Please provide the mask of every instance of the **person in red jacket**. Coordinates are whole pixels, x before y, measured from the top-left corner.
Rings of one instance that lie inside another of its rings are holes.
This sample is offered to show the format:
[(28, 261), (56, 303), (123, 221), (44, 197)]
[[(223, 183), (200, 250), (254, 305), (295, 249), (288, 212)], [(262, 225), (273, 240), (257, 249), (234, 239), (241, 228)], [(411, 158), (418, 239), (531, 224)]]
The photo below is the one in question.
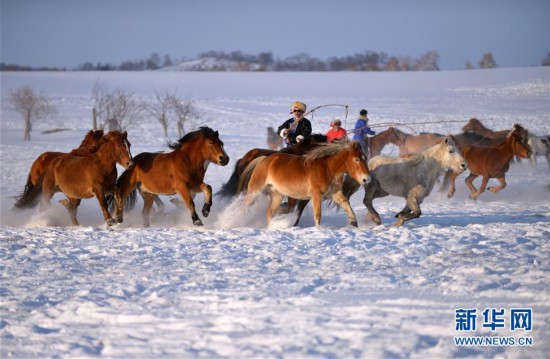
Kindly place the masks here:
[(338, 119), (336, 119), (330, 123), (331, 128), (326, 134), (327, 138), (327, 142), (332, 142), (338, 140), (340, 140), (346, 137), (346, 130), (342, 128), (341, 127), (341, 121)]

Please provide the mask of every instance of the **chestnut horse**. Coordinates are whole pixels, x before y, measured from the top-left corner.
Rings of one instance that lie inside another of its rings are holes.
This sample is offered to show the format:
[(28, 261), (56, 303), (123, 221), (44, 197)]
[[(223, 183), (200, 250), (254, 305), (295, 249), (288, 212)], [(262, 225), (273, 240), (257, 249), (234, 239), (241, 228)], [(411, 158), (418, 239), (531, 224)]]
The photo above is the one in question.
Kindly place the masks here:
[(285, 196), (302, 200), (312, 200), (315, 224), (319, 227), (321, 218), (321, 199), (330, 198), (337, 203), (346, 211), (350, 225), (357, 226), (357, 220), (348, 200), (342, 193), (343, 174), (347, 173), (360, 183), (365, 184), (369, 182), (370, 178), (363, 152), (358, 142), (335, 142), (320, 145), (302, 156), (280, 153), (256, 158), (247, 167), (241, 177), (240, 188), (249, 176), (247, 188), (246, 204), (250, 206), (261, 191), (267, 190), (271, 199), (266, 215), (269, 223), (277, 210)]
[(268, 156), (277, 153), (284, 153), (298, 155), (302, 155), (321, 144), (327, 142), (327, 138), (325, 135), (317, 134), (313, 134), (306, 137), (300, 142), (294, 145), (284, 148), (279, 151), (268, 149), (255, 148), (249, 151), (241, 158), (235, 164), (233, 172), (229, 179), (215, 195), (227, 199), (235, 196), (239, 194), (238, 185), (241, 175), (250, 162), (256, 158), (262, 156)]
[[(500, 184), (498, 187), (491, 187), (487, 188), (491, 192), (495, 193), (506, 187), (505, 174), (508, 171), (510, 162), (514, 156), (518, 156), (522, 158), (528, 158), (531, 154), (531, 149), (523, 138), (522, 134), (526, 130), (518, 124), (514, 124), (514, 126), (507, 136), (505, 140), (490, 147), (466, 146), (461, 149), (463, 155), (469, 164), (470, 173), (465, 181), (470, 190), (470, 197), (474, 199), (478, 198), (481, 193), (485, 191), (486, 187), (490, 178), (496, 178)], [(451, 174), (451, 185), (448, 194), (449, 198), (453, 196), (455, 192), (455, 186), (456, 174)], [(472, 182), (479, 176), (483, 177), (482, 182), (479, 189), (476, 189)]]
[[(51, 169), (51, 166), (54, 159), (67, 153), (59, 152), (45, 152), (40, 155), (33, 163), (31, 167), (23, 193), (18, 197), (14, 206), (18, 208), (26, 208), (35, 206), (39, 203), (24, 203), (23, 198), (28, 198), (28, 194), (31, 192), (38, 181), (45, 173)], [(95, 130), (90, 130), (86, 135), (84, 139), (78, 148), (72, 150), (70, 154), (77, 156), (86, 156), (98, 150), (100, 141), (104, 134), (103, 130), (93, 131)]]
[[(199, 226), (203, 225), (196, 212), (193, 197), (195, 193), (203, 192), (205, 201), (202, 213), (206, 218), (209, 214), (212, 203), (212, 190), (210, 185), (204, 183), (204, 177), (208, 166), (211, 162), (223, 166), (228, 164), (229, 158), (224, 149), (223, 143), (219, 138), (218, 132), (206, 127), (202, 127), (198, 130), (189, 133), (180, 139), (177, 143), (170, 146), (174, 151), (167, 153), (149, 153), (145, 152), (138, 155), (134, 158), (135, 165), (123, 172), (117, 182), (123, 204), (128, 198), (127, 209), (134, 207), (138, 185), (144, 201), (143, 216), (144, 226), (150, 226), (149, 217), (155, 195), (171, 195), (178, 193), (189, 210), (194, 224)], [(123, 211), (120, 207), (117, 216), (117, 221), (122, 222), (123, 218)]]
[(399, 150), (399, 156), (404, 157), (411, 155), (417, 154), (423, 151), (428, 148), (433, 146), (441, 142), (446, 136), (440, 134), (434, 133), (423, 133), (416, 135), (407, 134), (393, 127), (391, 127), (388, 129), (394, 131), (394, 136), (398, 138), (398, 141), (393, 143), (398, 146)]
[[(132, 165), (132, 158), (126, 132), (112, 131), (101, 138), (99, 149), (86, 157), (80, 157), (69, 154), (59, 156), (53, 160), (51, 167), (39, 180), (31, 194), (36, 196), (42, 193), (41, 211), (49, 207), (51, 199), (57, 190), (63, 192), (67, 197), (68, 201), (67, 205), (73, 225), (79, 225), (76, 215), (81, 199), (95, 196), (99, 202), (105, 220), (108, 226), (115, 224), (108, 210), (108, 206), (105, 197), (105, 193), (111, 193), (119, 198), (116, 188), (116, 162), (126, 168)], [(120, 199), (116, 203), (120, 207)]]

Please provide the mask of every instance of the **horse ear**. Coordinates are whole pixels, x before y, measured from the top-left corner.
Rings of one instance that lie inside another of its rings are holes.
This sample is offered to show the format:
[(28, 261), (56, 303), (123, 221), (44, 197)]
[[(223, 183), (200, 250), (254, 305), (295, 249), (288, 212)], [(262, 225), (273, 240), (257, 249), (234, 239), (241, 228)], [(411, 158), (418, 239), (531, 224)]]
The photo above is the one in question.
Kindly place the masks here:
[(214, 133), (215, 137), (219, 137), (219, 132), (216, 130)]
[(124, 138), (127, 138), (127, 131), (124, 131), (122, 134)]

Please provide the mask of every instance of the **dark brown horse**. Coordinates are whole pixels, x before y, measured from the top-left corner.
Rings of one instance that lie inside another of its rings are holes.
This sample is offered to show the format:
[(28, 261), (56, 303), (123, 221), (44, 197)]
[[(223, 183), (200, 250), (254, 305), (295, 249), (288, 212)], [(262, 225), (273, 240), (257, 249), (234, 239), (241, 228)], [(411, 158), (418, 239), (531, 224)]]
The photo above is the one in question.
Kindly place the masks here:
[[(38, 181), (46, 172), (50, 170), (53, 160), (58, 157), (67, 154), (62, 152), (44, 152), (32, 164), (23, 193), (18, 197), (14, 206), (17, 208), (27, 208), (36, 206), (38, 202), (30, 204), (28, 203), (24, 203), (23, 198), (28, 198), (28, 194), (31, 192)], [(79, 147), (71, 151), (70, 154), (77, 156), (86, 156), (97, 151), (98, 150), (100, 141), (104, 134), (103, 130), (93, 131), (95, 130), (90, 130), (86, 135)]]
[(463, 132), (470, 132), (491, 139), (501, 140), (506, 138), (510, 131), (508, 130), (494, 131), (489, 129), (482, 124), (481, 121), (476, 118), (471, 118), (468, 122), (463, 128)]
[[(96, 197), (99, 202), (105, 220), (108, 225), (116, 224), (108, 210), (105, 194), (109, 193), (114, 194), (116, 198), (120, 198), (116, 190), (116, 162), (125, 167), (132, 166), (132, 158), (126, 132), (112, 131), (101, 138), (99, 149), (95, 152), (85, 157), (80, 157), (69, 154), (59, 156), (53, 160), (51, 167), (39, 180), (31, 194), (36, 197), (42, 192), (42, 201), (41, 210), (45, 210), (50, 205), (50, 201), (56, 191), (62, 191), (67, 197), (68, 203), (67, 205), (73, 225), (78, 225), (77, 210), (82, 198)], [(120, 206), (120, 199), (116, 202)], [(29, 199), (29, 203), (34, 202)]]
[[(371, 181), (363, 152), (358, 142), (333, 142), (333, 143), (321, 145), (302, 156), (279, 153), (268, 156), (262, 156), (257, 158), (249, 164), (242, 175), (239, 186), (242, 187), (244, 182), (248, 183), (247, 190), (246, 204), (251, 205), (260, 192), (264, 190), (269, 191), (270, 203), (266, 215), (269, 223), (276, 212), (285, 196), (307, 201), (311, 199), (314, 211), (314, 218), (316, 226), (320, 226), (321, 214), (321, 202), (323, 198), (330, 198), (341, 206), (347, 212), (349, 223), (357, 227), (357, 220), (348, 200), (342, 193), (343, 174), (347, 173), (359, 183), (366, 184)], [(249, 177), (248, 181), (244, 180)]]
[[(471, 192), (470, 197), (474, 199), (478, 198), (481, 193), (485, 191), (487, 185), (490, 178), (496, 178), (500, 184), (498, 187), (489, 187), (488, 190), (495, 193), (506, 187), (505, 174), (508, 171), (510, 162), (514, 156), (518, 156), (522, 158), (528, 158), (531, 154), (531, 149), (521, 134), (526, 130), (516, 123), (513, 128), (508, 134), (505, 140), (500, 143), (488, 147), (466, 146), (461, 149), (463, 156), (468, 163), (470, 174), (465, 181)], [(448, 193), (449, 198), (453, 196), (455, 192), (455, 181), (457, 174), (451, 174), (451, 186)], [(476, 189), (472, 182), (479, 176), (483, 177), (480, 188)]]
[[(143, 216), (144, 225), (149, 227), (149, 216), (155, 195), (172, 195), (178, 193), (190, 211), (192, 220), (195, 225), (203, 225), (196, 212), (193, 197), (195, 193), (203, 192), (205, 201), (202, 213), (206, 218), (209, 214), (212, 203), (212, 190), (210, 185), (204, 183), (204, 175), (210, 162), (223, 166), (228, 164), (229, 158), (223, 147), (223, 143), (219, 138), (218, 132), (206, 127), (202, 127), (198, 130), (189, 133), (180, 139), (177, 143), (170, 146), (174, 151), (167, 153), (141, 153), (134, 158), (135, 165), (123, 173), (117, 182), (123, 203), (129, 197), (128, 209), (132, 208), (135, 203), (136, 192), (138, 185), (144, 201)], [(121, 207), (117, 213), (117, 221), (122, 222), (123, 218), (123, 212)]]

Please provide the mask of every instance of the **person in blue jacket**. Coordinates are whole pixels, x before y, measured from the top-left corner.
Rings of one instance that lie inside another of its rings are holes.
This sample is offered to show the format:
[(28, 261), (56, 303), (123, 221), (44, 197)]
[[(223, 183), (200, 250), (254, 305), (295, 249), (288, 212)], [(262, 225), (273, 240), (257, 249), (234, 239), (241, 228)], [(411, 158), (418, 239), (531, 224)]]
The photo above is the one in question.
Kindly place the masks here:
[(363, 109), (359, 112), (359, 116), (356, 122), (354, 129), (354, 134), (353, 139), (357, 141), (361, 144), (363, 151), (368, 157), (369, 154), (368, 135), (373, 135), (377, 133), (368, 127), (367, 110)]

